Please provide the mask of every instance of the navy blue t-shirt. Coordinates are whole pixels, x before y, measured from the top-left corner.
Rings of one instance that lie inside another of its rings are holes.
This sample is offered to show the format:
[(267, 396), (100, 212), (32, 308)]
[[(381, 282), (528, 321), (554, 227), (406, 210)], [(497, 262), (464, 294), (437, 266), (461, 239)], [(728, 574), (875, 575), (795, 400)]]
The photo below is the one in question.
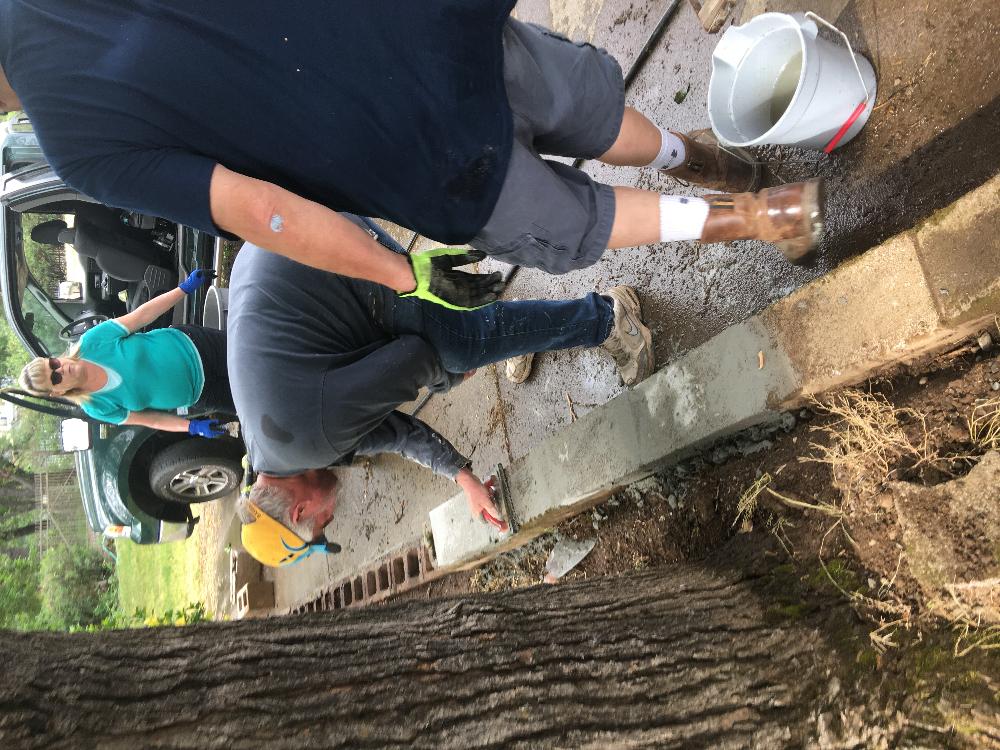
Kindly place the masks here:
[(388, 219), (445, 243), (468, 242), (488, 220), (500, 191), (511, 147), (512, 121), (503, 81), (502, 29), (515, 0), (0, 0), (0, 63), (33, 123), (46, 157), (67, 184), (107, 204), (154, 214), (214, 233), (209, 204), (209, 181), (214, 164), (273, 183), (329, 207)]
[(398, 406), (416, 398), (421, 387), (445, 391), (462, 378), (446, 372), (436, 351), (426, 340), (414, 335), (393, 336), (384, 328), (384, 314), (396, 296), (384, 286), (311, 268), (245, 243), (232, 268), (227, 326), (227, 353), (231, 387), (250, 461), (255, 471), (284, 476), (345, 463), (355, 456), (394, 452), (452, 479), (469, 462), (447, 441), (419, 419), (397, 411)]

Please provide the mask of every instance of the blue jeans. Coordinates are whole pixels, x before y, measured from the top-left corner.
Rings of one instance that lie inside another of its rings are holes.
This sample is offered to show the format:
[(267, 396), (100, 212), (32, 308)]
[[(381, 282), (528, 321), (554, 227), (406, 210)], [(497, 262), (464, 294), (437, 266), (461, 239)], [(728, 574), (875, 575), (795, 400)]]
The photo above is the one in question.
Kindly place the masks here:
[(607, 339), (613, 324), (613, 305), (595, 292), (580, 299), (563, 301), (532, 300), (528, 301), (498, 302), (480, 309), (468, 311), (455, 311), (423, 300), (411, 298), (396, 298), (386, 320), (394, 334), (416, 334), (429, 341), (438, 353), (445, 371), (460, 373), (523, 354), (579, 347), (597, 347)]
[[(456, 311), (420, 299), (391, 297), (385, 319), (392, 334), (416, 334), (430, 342), (437, 352), (446, 371), (460, 373), (523, 354), (579, 347), (597, 347), (610, 335), (614, 319), (612, 303), (595, 292), (580, 299), (564, 301), (545, 301), (541, 300), (500, 302), (472, 311)], [(405, 250), (376, 224), (367, 218), (344, 214), (374, 234), (378, 241), (392, 251), (405, 254)]]

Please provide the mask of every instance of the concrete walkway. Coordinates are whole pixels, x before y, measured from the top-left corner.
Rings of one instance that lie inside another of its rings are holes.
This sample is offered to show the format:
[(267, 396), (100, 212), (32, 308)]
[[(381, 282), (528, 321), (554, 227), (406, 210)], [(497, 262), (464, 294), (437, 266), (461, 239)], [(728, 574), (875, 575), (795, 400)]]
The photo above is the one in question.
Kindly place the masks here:
[[(560, 278), (522, 269), (507, 297), (573, 297), (621, 283), (639, 288), (661, 366), (667, 364), (889, 237), (904, 232), (989, 179), (1000, 167), (1000, 151), (991, 148), (1000, 99), (1000, 77), (996, 72), (998, 32), (991, 0), (972, 0), (959, 19), (943, 1), (904, 7), (868, 0), (820, 0), (809, 5), (843, 27), (880, 73), (878, 105), (863, 135), (831, 157), (780, 149), (769, 151), (771, 184), (821, 174), (827, 177), (831, 192), (828, 234), (818, 261), (811, 267), (789, 266), (772, 247), (759, 243), (704, 246), (682, 243), (610, 252), (595, 266)], [(473, 458), (473, 469), (484, 476), (498, 461), (509, 465), (589, 411), (622, 393), (611, 361), (602, 352), (576, 351), (540, 355), (531, 381), (515, 388), (489, 367), (450, 394), (433, 398), (420, 416)], [(454, 493), (454, 485), (413, 464), (388, 456), (343, 471), (340, 506), (328, 536), (345, 546), (342, 555), (318, 557), (276, 574), (278, 609), (292, 607), (391, 549), (420, 538), (427, 530), (427, 512)], [(687, 2), (683, 2), (627, 95), (627, 102), (666, 126), (683, 131), (709, 126), (706, 109), (711, 54), (719, 37), (704, 34)], [(609, 48), (626, 70), (669, 3), (659, 0), (521, 0), (516, 17), (550, 26), (569, 36)], [(598, 181), (679, 193), (697, 194), (648, 170), (615, 168), (589, 162), (585, 167)], [(823, 351), (825, 330), (812, 330), (800, 349)], [(794, 0), (767, 0), (767, 10), (801, 10)], [(737, 7), (737, 14), (749, 14), (766, 6), (761, 0), (748, 0)], [(399, 230), (398, 237), (407, 243), (410, 234)], [(491, 260), (483, 268), (502, 267)]]

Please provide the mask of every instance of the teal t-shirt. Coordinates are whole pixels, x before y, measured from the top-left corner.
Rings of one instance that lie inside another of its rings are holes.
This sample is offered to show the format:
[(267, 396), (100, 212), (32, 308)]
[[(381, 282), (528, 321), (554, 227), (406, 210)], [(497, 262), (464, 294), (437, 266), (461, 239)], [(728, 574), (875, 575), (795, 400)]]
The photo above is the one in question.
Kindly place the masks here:
[(147, 410), (171, 411), (194, 404), (200, 396), (204, 385), (204, 374), (201, 359), (192, 341), (179, 330), (164, 328), (145, 333), (130, 333), (117, 321), (109, 320), (85, 332), (80, 341), (79, 358), (101, 365), (108, 374), (108, 383), (82, 404), (83, 409), (90, 417), (119, 425), (132, 412)]

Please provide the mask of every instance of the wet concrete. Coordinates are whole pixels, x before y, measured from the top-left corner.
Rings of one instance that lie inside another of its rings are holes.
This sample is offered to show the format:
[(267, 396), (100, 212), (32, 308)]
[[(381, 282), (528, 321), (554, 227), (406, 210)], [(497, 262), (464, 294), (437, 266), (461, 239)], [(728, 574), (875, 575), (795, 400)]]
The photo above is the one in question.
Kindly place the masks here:
[[(787, 149), (763, 149), (758, 156), (769, 160), (767, 179), (773, 184), (821, 174), (828, 180), (827, 236), (811, 265), (792, 266), (768, 244), (750, 242), (706, 246), (684, 243), (611, 251), (597, 265), (559, 278), (524, 268), (506, 295), (519, 298), (575, 297), (619, 283), (637, 286), (654, 339), (658, 364), (663, 365), (888, 237), (917, 224), (1000, 170), (1000, 150), (995, 147), (1000, 111), (998, 10), (994, 0), (971, 0), (958, 8), (941, 0), (895, 3), (884, 0), (818, 0), (809, 6), (794, 0), (746, 0), (736, 14), (762, 9), (792, 11), (814, 7), (843, 28), (880, 75), (876, 109), (862, 135), (830, 157)], [(473, 469), (484, 476), (496, 462), (521, 458), (546, 438), (621, 392), (611, 360), (600, 351), (540, 354), (531, 380), (514, 387), (489, 367), (451, 394), (435, 397), (420, 415), (473, 458)], [(383, 551), (423, 534), (428, 510), (454, 493), (454, 485), (392, 456), (344, 472), (340, 507), (330, 536), (346, 546), (341, 556), (318, 559), (279, 574), (279, 606), (295, 603), (323, 584), (377, 558)], [(705, 34), (684, 0), (627, 94), (627, 101), (661, 125), (683, 131), (709, 126), (706, 107), (711, 55), (719, 37)], [(627, 70), (668, 3), (656, 0), (521, 0), (514, 11), (519, 19), (553, 26), (559, 31), (609, 49)], [(699, 194), (649, 170), (613, 168), (589, 161), (584, 167), (598, 181), (684, 194)], [(406, 244), (411, 234), (399, 230), (397, 237)], [(492, 261), (482, 264), (484, 270), (503, 267)], [(688, 92), (680, 103), (674, 97), (680, 91)], [(585, 438), (600, 443), (600, 433)]]
[(820, 176), (826, 180), (828, 197), (826, 232), (816, 256), (809, 264), (816, 273), (820, 274), (891, 236), (914, 227), (927, 217), (983, 183), (1000, 170), (1000, 154), (990, 146), (1000, 127), (1000, 99), (995, 99), (953, 127), (937, 135), (905, 158), (876, 173), (851, 168), (841, 155), (834, 154), (821, 160), (815, 167), (808, 163), (810, 155), (801, 151), (783, 148), (761, 149), (762, 157), (768, 158), (772, 170), (788, 181)]

